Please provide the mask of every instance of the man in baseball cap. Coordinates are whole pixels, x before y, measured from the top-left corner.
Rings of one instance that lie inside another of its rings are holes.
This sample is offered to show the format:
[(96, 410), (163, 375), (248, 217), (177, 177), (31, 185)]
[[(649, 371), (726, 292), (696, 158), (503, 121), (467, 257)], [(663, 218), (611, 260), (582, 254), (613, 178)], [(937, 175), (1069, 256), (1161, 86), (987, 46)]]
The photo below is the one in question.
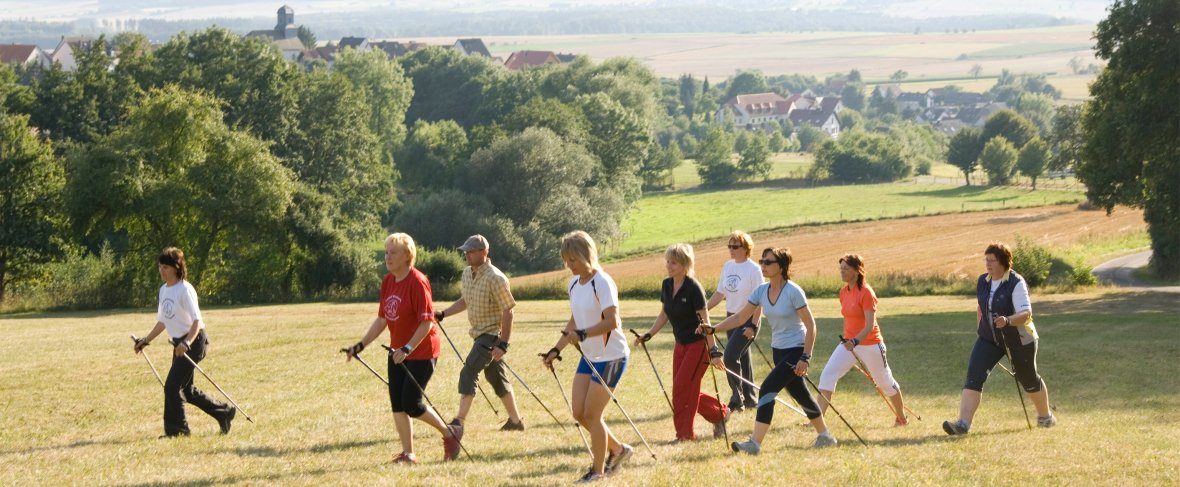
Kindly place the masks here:
[(504, 364), (500, 360), (508, 351), (514, 314), (513, 309), (516, 303), (511, 293), (508, 279), (499, 269), (492, 265), (488, 256), (489, 246), (486, 238), (477, 234), (469, 237), (458, 249), (463, 252), (468, 266), (464, 269), (462, 277), (462, 297), (446, 309), (436, 312), (436, 319), (441, 323), (445, 317), (467, 310), (470, 327), (469, 333), (474, 342), (460, 374), (458, 388), (461, 395), (459, 409), (451, 425), (462, 431), (463, 422), (473, 403), (479, 375), (481, 371), (502, 402), (509, 417), (508, 422), (500, 428), (504, 431), (518, 431), (524, 429)]

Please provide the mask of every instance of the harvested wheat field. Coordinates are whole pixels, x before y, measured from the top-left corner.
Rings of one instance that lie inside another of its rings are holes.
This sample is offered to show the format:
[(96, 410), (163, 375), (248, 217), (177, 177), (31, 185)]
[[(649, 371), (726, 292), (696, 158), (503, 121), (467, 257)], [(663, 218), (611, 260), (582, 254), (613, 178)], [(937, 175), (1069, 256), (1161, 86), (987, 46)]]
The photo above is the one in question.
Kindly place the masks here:
[[(982, 250), (992, 241), (1014, 242), (1016, 236), (1021, 235), (1046, 245), (1069, 246), (1090, 239), (1103, 239), (1143, 231), (1146, 227), (1141, 210), (1119, 207), (1108, 217), (1104, 211), (1079, 210), (1075, 204), (1042, 207), (884, 220), (867, 222), (809, 226), (753, 234), (756, 249), (772, 246), (788, 246), (795, 257), (794, 272), (797, 277), (834, 274), (840, 256), (852, 252), (863, 255), (871, 273), (898, 272), (945, 275), (973, 276), (982, 272)], [(656, 254), (603, 265), (605, 269), (616, 281), (664, 276), (663, 255)], [(695, 243), (697, 275), (704, 277), (715, 277), (728, 257), (727, 238), (723, 237)], [(512, 283), (517, 286), (567, 278), (569, 272), (562, 270), (513, 278)]]

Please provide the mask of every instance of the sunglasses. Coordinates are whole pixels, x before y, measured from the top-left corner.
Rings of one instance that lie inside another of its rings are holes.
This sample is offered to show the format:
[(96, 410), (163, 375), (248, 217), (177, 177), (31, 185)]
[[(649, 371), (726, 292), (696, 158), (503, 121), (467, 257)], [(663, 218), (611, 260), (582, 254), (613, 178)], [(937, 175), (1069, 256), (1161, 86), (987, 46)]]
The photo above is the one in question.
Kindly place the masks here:
[(760, 264), (765, 265), (771, 265), (776, 264), (779, 262), (776, 260), (770, 259), (772, 260), (759, 260)]
[(734, 250), (743, 248), (743, 246), (741, 245), (730, 244), (726, 246), (731, 250)]

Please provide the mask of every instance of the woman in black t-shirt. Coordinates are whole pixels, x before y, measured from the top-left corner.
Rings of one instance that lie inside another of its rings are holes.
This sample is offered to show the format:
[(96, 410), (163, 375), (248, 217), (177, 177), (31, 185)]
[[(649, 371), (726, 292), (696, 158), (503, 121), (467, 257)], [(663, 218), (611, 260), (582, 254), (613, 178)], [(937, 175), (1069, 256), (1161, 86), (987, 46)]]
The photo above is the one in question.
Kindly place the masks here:
[(702, 286), (693, 277), (694, 256), (692, 247), (687, 244), (676, 244), (668, 248), (665, 254), (668, 278), (663, 281), (661, 295), (662, 308), (651, 329), (636, 340), (636, 346), (649, 340), (670, 321), (676, 342), (673, 360), (672, 402), (677, 441), (696, 440), (693, 425), (697, 413), (714, 425), (714, 437), (724, 436), (725, 421), (729, 414), (729, 409), (716, 398), (701, 392), (701, 381), (711, 361), (716, 366), (721, 367), (721, 354), (717, 347), (713, 336), (698, 334), (698, 328), (701, 323), (708, 324), (705, 293)]

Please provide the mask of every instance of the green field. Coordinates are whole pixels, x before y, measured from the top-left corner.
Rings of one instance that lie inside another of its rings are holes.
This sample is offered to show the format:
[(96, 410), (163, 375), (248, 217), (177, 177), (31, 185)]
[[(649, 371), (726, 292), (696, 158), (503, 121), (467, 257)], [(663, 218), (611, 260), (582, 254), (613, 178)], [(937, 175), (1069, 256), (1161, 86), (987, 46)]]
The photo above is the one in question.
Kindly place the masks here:
[[(415, 447), (422, 463), (412, 467), (390, 465), (390, 457), (399, 451), (385, 387), (357, 363), (345, 364), (336, 350), (355, 341), (374, 314), (371, 302), (207, 309), (212, 349), (203, 366), (257, 421), (252, 425), (239, 417), (230, 436), (219, 436), (215, 421), (189, 407), (193, 437), (160, 441), (162, 396), (143, 359), (131, 353), (129, 333), (143, 334), (153, 321), (150, 311), (44, 313), (0, 318), (5, 338), (0, 344), (0, 463), (0, 483), (7, 485), (342, 485), (558, 485), (576, 480), (590, 461), (574, 431), (559, 429), (522, 387), (515, 385), (527, 432), (498, 432), (499, 419), (477, 397), (464, 442), (475, 459), (442, 464), (438, 434), (415, 423)], [(986, 385), (984, 402), (970, 436), (948, 439), (938, 425), (955, 416), (966, 361), (974, 338), (973, 305), (968, 297), (883, 298), (879, 308), (892, 366), (910, 408), (924, 418), (903, 429), (892, 428), (892, 416), (862, 376), (850, 372), (842, 381), (833, 402), (870, 446), (861, 446), (834, 415), (828, 422), (841, 444), (831, 450), (809, 450), (814, 434), (795, 414), (779, 407), (761, 457), (729, 454), (722, 442), (709, 439), (709, 424), (697, 420), (698, 443), (676, 444), (669, 412), (643, 353), (636, 350), (618, 391), (619, 399), (657, 453), (653, 461), (614, 405), (608, 406), (607, 422), (621, 439), (636, 446), (638, 454), (605, 485), (773, 485), (790, 478), (817, 485), (875, 484), (1072, 485), (1117, 482), (1123, 485), (1174, 485), (1180, 481), (1180, 421), (1174, 412), (1180, 407), (1180, 336), (1172, 296), (1122, 293), (1042, 296), (1033, 295), (1042, 342), (1038, 362), (1060, 422), (1056, 429), (1028, 431), (1012, 381), (999, 373)], [(552, 376), (542, 369), (533, 354), (548, 349), (569, 313), (567, 303), (521, 302), (509, 362), (562, 420), (568, 417)], [(446, 348), (427, 391), (446, 419), (456, 411), (458, 360)], [(836, 301), (818, 298), (810, 303), (820, 323), (812, 377), (816, 381), (838, 334)], [(652, 301), (624, 301), (625, 327), (646, 329), (659, 305)], [(663, 332), (649, 347), (666, 384), (670, 384), (671, 335)], [(753, 413), (741, 412), (730, 421), (730, 440), (742, 440), (751, 432)], [(567, 349), (557, 371), (567, 392), (577, 352)], [(458, 317), (445, 324), (462, 349), (471, 346)], [(167, 352), (160, 341), (147, 349), (158, 367), (167, 372)], [(363, 355), (384, 374), (381, 353), (367, 350)], [(760, 381), (768, 369), (756, 355), (755, 374)], [(712, 380), (706, 375), (703, 390), (713, 394)], [(217, 394), (200, 376), (197, 386)]]
[(916, 215), (1018, 207), (1083, 201), (1083, 193), (1076, 191), (1041, 190), (1034, 192), (1016, 188), (996, 188), (934, 184), (885, 183), (870, 185), (831, 186), (810, 188), (782, 188), (764, 187), (719, 191), (690, 191), (648, 195), (641, 199), (624, 226), (627, 236), (620, 246), (610, 249), (611, 255), (626, 254), (662, 247), (671, 241), (693, 242), (726, 234), (735, 229), (754, 231), (805, 224), (890, 218)]
[[(779, 153), (771, 155), (772, 168), (769, 180), (791, 178), (802, 179), (815, 160), (813, 155), (808, 153)], [(694, 188), (700, 186), (701, 180), (697, 171), (695, 160), (687, 159), (673, 171), (674, 189), (679, 190)]]

